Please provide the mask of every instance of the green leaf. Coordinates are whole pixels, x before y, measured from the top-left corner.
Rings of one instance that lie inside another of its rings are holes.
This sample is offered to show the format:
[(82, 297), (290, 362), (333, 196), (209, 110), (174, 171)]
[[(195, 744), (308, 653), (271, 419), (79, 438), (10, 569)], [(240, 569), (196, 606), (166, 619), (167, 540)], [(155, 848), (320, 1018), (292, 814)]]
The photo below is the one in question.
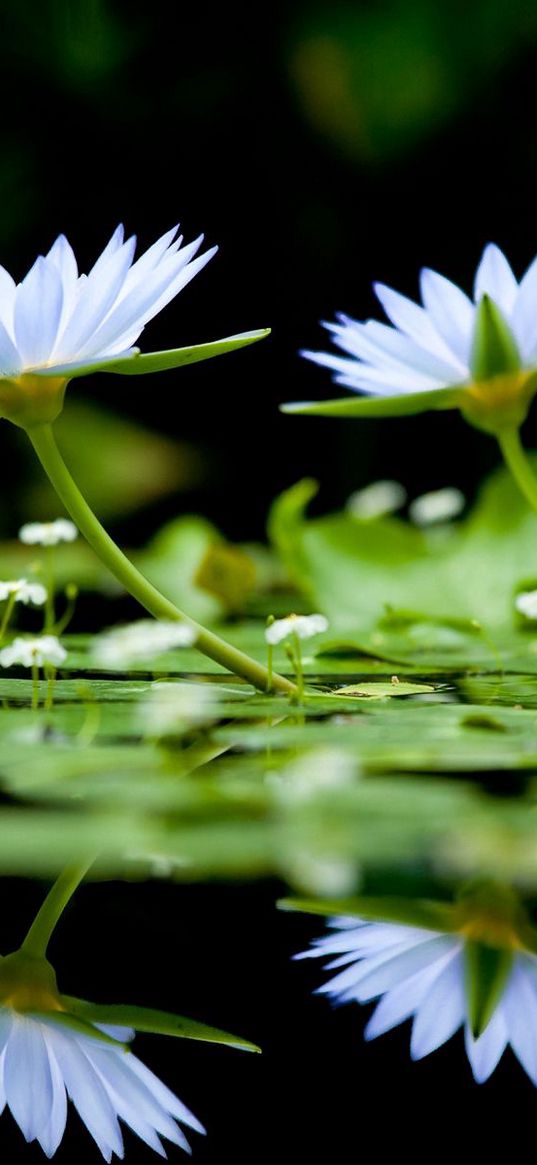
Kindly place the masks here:
[[(108, 406), (106, 410), (74, 395), (55, 423), (59, 440), (69, 451), (70, 460), (76, 465), (77, 481), (83, 492), (102, 519), (124, 515), (154, 503), (161, 497), (197, 485), (203, 473), (197, 452), (193, 448), (162, 433), (157, 433), (125, 417), (114, 414)], [(52, 488), (41, 473), (27, 494), (26, 503), (29, 513), (55, 513), (58, 503)], [(99, 453), (98, 473), (96, 471), (96, 449)], [(137, 472), (135, 468), (141, 466), (144, 472)], [(66, 549), (75, 549), (77, 544), (73, 544)]]
[(463, 398), (464, 387), (452, 386), (430, 391), (389, 396), (356, 396), (318, 402), (290, 402), (280, 406), (281, 411), (287, 414), (310, 415), (350, 418), (373, 418), (412, 415), (431, 410), (447, 410), (459, 407)]
[(380, 699), (405, 696), (430, 694), (435, 692), (435, 687), (431, 685), (400, 681), (396, 676), (389, 682), (361, 682), (336, 688), (333, 694), (335, 696), (351, 696), (372, 699)]
[(520, 356), (515, 339), (500, 309), (488, 295), (483, 295), (476, 309), (475, 322), (470, 365), (475, 381), (481, 382), (506, 373), (518, 371), (520, 367)]
[(275, 501), (269, 520), (269, 533), (294, 584), (298, 587), (310, 607), (327, 615), (333, 635), (346, 637), (359, 650), (391, 660), (421, 661), (424, 668), (433, 668), (435, 663), (466, 666), (479, 658), (490, 671), (504, 667), (502, 641), (519, 660), (510, 670), (535, 672), (531, 635), (516, 625), (514, 598), (525, 582), (531, 587), (537, 577), (537, 525), (534, 515), (504, 469), (499, 471), (486, 482), (467, 521), (452, 524), (436, 537), (437, 532), (420, 530), (399, 518), (389, 517), (366, 521), (346, 511), (308, 519), (304, 510), (316, 487), (309, 481), (297, 484)]
[[(71, 373), (66, 365), (66, 374), (72, 379), (100, 372), (107, 372), (125, 375), (139, 375), (169, 370), (199, 362), (243, 348), (267, 337), (272, 329), (261, 329), (237, 334), (220, 340), (182, 348), (149, 353), (136, 353), (132, 356), (103, 363), (98, 361), (74, 368)], [(39, 369), (39, 375), (58, 376), (58, 370), (49, 371)]]
[(172, 520), (159, 530), (144, 550), (138, 552), (135, 558), (136, 564), (152, 583), (164, 592), (170, 599), (202, 622), (213, 622), (223, 613), (224, 607), (222, 599), (202, 586), (198, 578), (200, 569), (213, 549), (225, 545), (219, 532), (210, 522), (201, 517), (185, 515)]
[(66, 996), (61, 997), (74, 1014), (86, 1021), (96, 1024), (108, 1024), (132, 1027), (139, 1031), (160, 1034), (206, 1042), (222, 1044), (242, 1050), (256, 1052), (261, 1050), (257, 1045), (219, 1029), (208, 1026), (194, 1020), (156, 1009), (126, 1005), (101, 1005)]
[(477, 1039), (483, 1032), (490, 1021), (503, 992), (513, 963), (513, 951), (509, 949), (496, 948), (480, 942), (466, 941), (464, 949), (466, 998), (467, 996), (468, 1018), (473, 1036)]

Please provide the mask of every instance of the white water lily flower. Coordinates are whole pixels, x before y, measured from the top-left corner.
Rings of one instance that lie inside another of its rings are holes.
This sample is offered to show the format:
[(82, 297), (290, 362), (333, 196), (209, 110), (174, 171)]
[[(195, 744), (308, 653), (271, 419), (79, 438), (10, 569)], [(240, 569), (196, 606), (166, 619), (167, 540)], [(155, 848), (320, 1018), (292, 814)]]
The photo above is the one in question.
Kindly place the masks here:
[(15, 602), (20, 602), (25, 605), (32, 604), (30, 605), (41, 606), (46, 602), (47, 596), (47, 590), (42, 584), (29, 582), (25, 579), (19, 579), (5, 582), (0, 582), (0, 601), (5, 601), (13, 596)]
[(2, 375), (11, 377), (46, 369), (49, 375), (68, 376), (81, 365), (134, 355), (134, 344), (147, 322), (163, 309), (209, 260), (216, 251), (214, 247), (196, 258), (203, 236), (184, 246), (182, 236), (177, 237), (178, 226), (167, 232), (135, 261), (136, 236), (124, 239), (124, 228), (120, 224), (87, 275), (79, 274), (75, 255), (65, 236), (60, 234), (46, 256), (40, 255), (18, 286), (4, 268), (0, 269), (0, 368)]
[(143, 619), (132, 623), (106, 631), (95, 638), (92, 652), (94, 663), (104, 667), (121, 667), (158, 656), (175, 648), (192, 646), (196, 640), (196, 631), (186, 622), (159, 621), (148, 619)]
[(396, 511), (405, 505), (407, 497), (406, 491), (400, 483), (390, 480), (379, 480), (351, 494), (345, 507), (350, 514), (360, 519), (368, 520), (378, 518)]
[(6, 668), (18, 664), (24, 667), (32, 668), (47, 665), (56, 667), (61, 665), (67, 657), (67, 652), (56, 636), (50, 635), (44, 635), (39, 637), (29, 638), (17, 637), (12, 643), (0, 651), (0, 666)]
[(464, 508), (466, 501), (463, 493), (455, 487), (447, 487), (442, 489), (428, 492), (413, 500), (409, 507), (409, 516), (414, 523), (423, 527), (447, 521), (459, 515)]
[(296, 957), (329, 957), (328, 969), (338, 969), (337, 974), (318, 990), (338, 1003), (354, 1002), (367, 1003), (381, 997), (365, 1029), (365, 1039), (374, 1039), (412, 1017), (411, 1055), (416, 1061), (439, 1048), (460, 1028), (464, 1026), (466, 1049), (475, 1080), (481, 1084), (491, 1075), (507, 1046), (511, 1047), (533, 1083), (537, 1085), (537, 956), (530, 951), (514, 948), (509, 970), (489, 1021), (477, 1039), (473, 1038), (468, 1012), (465, 961), (465, 939), (463, 935), (390, 922), (368, 922), (356, 917), (340, 917), (331, 921), (332, 933), (318, 940), (312, 949)]
[(190, 1148), (178, 1121), (202, 1134), (205, 1130), (183, 1103), (139, 1060), (127, 1048), (99, 1039), (99, 1030), (124, 1043), (135, 1037), (132, 1029), (104, 1025), (94, 1026), (95, 1038), (56, 1022), (50, 1013), (44, 1016), (20, 1013), (0, 1006), (0, 1110), (7, 1105), (27, 1141), (38, 1141), (48, 1158), (54, 1155), (63, 1137), (67, 1116), (67, 1097), (71, 1100), (106, 1161), (110, 1163), (113, 1153), (122, 1158), (125, 1153), (119, 1119), (161, 1156), (166, 1156), (160, 1137), (165, 1138), (190, 1153)]
[(78, 536), (78, 529), (70, 519), (59, 518), (53, 521), (45, 523), (39, 522), (32, 522), (24, 524), (19, 531), (19, 540), (25, 544), (32, 545), (54, 546), (62, 542), (73, 542)]
[(517, 281), (505, 256), (495, 244), (489, 244), (485, 248), (476, 272), (472, 298), (447, 278), (428, 268), (422, 269), (420, 276), (421, 305), (381, 283), (374, 284), (375, 293), (389, 320), (389, 325), (372, 320), (361, 323), (342, 313), (337, 315), (338, 323), (325, 325), (337, 346), (347, 354), (343, 357), (328, 353), (304, 351), (302, 355), (335, 371), (335, 382), (372, 395), (391, 395), (428, 391), (473, 380), (471, 362), (477, 307), (485, 294), (496, 304), (513, 333), (524, 367), (534, 367), (537, 362), (537, 317), (535, 311), (535, 297), (537, 293), (537, 258), (533, 260), (521, 281)]
[(470, 422), (496, 435), (506, 427), (521, 425), (537, 387), (537, 315), (534, 308), (537, 291), (537, 256), (518, 282), (503, 252), (495, 244), (486, 245), (476, 271), (471, 297), (446, 277), (426, 267), (420, 273), (420, 304), (379, 282), (373, 287), (389, 323), (370, 319), (362, 323), (345, 314), (337, 314), (337, 322), (324, 324), (342, 354), (304, 350), (301, 355), (333, 371), (335, 382), (372, 398), (368, 401), (300, 402), (283, 406), (285, 412), (348, 416), (388, 416), (434, 409), (460, 408)]
[(515, 608), (526, 618), (530, 620), (537, 620), (537, 590), (531, 590), (533, 591), (521, 592), (515, 597)]
[(141, 354), (135, 343), (147, 323), (163, 309), (207, 263), (216, 252), (216, 246), (198, 256), (203, 234), (185, 246), (175, 227), (163, 235), (134, 261), (136, 237), (124, 238), (124, 228), (120, 224), (87, 275), (79, 272), (73, 249), (63, 234), (58, 237), (46, 255), (39, 256), (19, 285), (5, 269), (0, 266), (0, 414), (25, 429), (52, 422), (61, 412), (66, 385), (72, 378), (107, 370), (124, 374), (139, 374), (178, 366), (250, 344), (265, 335), (267, 331), (242, 334), (196, 348)]
[(300, 639), (307, 639), (327, 630), (329, 625), (328, 621), (322, 614), (300, 615), (292, 614), (284, 618), (275, 620), (265, 629), (265, 638), (268, 644), (275, 645), (291, 636), (296, 636)]

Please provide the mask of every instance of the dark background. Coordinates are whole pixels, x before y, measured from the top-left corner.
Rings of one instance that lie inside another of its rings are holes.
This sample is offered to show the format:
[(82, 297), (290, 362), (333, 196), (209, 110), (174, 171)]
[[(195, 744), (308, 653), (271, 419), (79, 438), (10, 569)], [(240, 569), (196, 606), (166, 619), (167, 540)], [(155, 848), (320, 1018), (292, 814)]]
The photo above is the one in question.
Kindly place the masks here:
[[(205, 229), (208, 244), (220, 243), (219, 256), (146, 331), (145, 347), (171, 347), (270, 324), (272, 339), (249, 351), (142, 382), (98, 376), (69, 390), (202, 449), (203, 473), (192, 489), (115, 526), (118, 534), (141, 540), (169, 514), (198, 508), (233, 538), (260, 537), (272, 496), (307, 473), (322, 483), (321, 508), (341, 504), (350, 491), (378, 477), (399, 477), (413, 493), (453, 483), (470, 493), (498, 457), (492, 442), (450, 415), (364, 425), (278, 416), (278, 401), (331, 395), (329, 376), (297, 358), (299, 346), (325, 346), (317, 321), (342, 309), (360, 318), (377, 312), (369, 284), (376, 277), (414, 295), (420, 265), (431, 265), (468, 287), (484, 243), (498, 241), (520, 274), (537, 250), (537, 8), (516, 0), (419, 0), (275, 2), (248, 6), (100, 0), (1, 2), (0, 259), (19, 276), (61, 230), (67, 233), (84, 266), (95, 258), (119, 219), (147, 245), (179, 218), (188, 239)], [(141, 1055), (209, 1126), (209, 1139), (192, 1138), (196, 1162), (333, 1161), (403, 1153), (424, 1161), (440, 1151), (498, 1151), (503, 1134), (516, 1151), (534, 1122), (535, 1091), (508, 1060), (483, 1089), (473, 1085), (459, 1038), (420, 1065), (410, 1064), (406, 1030), (364, 1046), (359, 1008), (336, 1011), (309, 993), (321, 976), (317, 964), (289, 964), (290, 955), (320, 931), (319, 922), (275, 914), (278, 886), (178, 887), (156, 884), (84, 888), (54, 945), (62, 987), (77, 994), (165, 1006), (260, 1040), (265, 1058), (146, 1036), (136, 1042)], [(11, 536), (18, 489), (29, 470), (23, 451), (24, 438), (6, 425), (2, 433), (5, 474), (0, 520)], [(5, 885), (1, 949), (15, 946), (43, 891), (29, 882)], [(57, 1161), (96, 1160), (97, 1154), (73, 1117)], [(6, 1115), (0, 1132), (6, 1160), (38, 1160)], [(148, 1161), (153, 1154), (127, 1137), (129, 1161)]]
[[(136, 1037), (135, 1052), (167, 1083), (205, 1124), (209, 1136), (189, 1135), (196, 1165), (258, 1162), (344, 1162), (403, 1158), (425, 1164), (449, 1154), (462, 1161), (520, 1151), (534, 1140), (535, 1090), (509, 1051), (487, 1084), (478, 1087), (473, 1082), (460, 1033), (435, 1054), (413, 1064), (409, 1056), (410, 1028), (407, 1024), (367, 1045), (360, 1034), (372, 1007), (349, 1006), (338, 1009), (311, 993), (325, 978), (320, 959), (293, 963), (290, 957), (322, 932), (322, 920), (278, 913), (273, 907), (281, 886), (185, 887), (155, 883), (83, 887), (62, 921), (49, 951), (59, 973), (59, 989), (105, 1002), (135, 1002), (172, 1008), (260, 1042), (264, 1056), (150, 1035)], [(27, 920), (40, 903), (41, 890), (30, 883), (6, 882), (2, 929), (6, 948), (19, 944)], [(71, 1109), (65, 1137), (54, 1160), (60, 1165), (101, 1160), (97, 1149)], [(26, 1146), (9, 1114), (3, 1114), (1, 1132), (4, 1160), (36, 1163), (45, 1159), (38, 1146)], [(159, 1158), (127, 1131), (125, 1160), (145, 1163)], [(187, 1160), (179, 1148), (168, 1146), (173, 1163)]]
[[(318, 321), (344, 309), (358, 318), (381, 314), (370, 287), (376, 278), (416, 295), (419, 267), (429, 264), (469, 288), (481, 249), (491, 238), (504, 247), (519, 275), (537, 250), (536, 77), (537, 8), (520, 0), (377, 0), (273, 0), (267, 5), (191, 5), (112, 0), (2, 0), (1, 14), (0, 259), (19, 276), (61, 229), (67, 233), (85, 269), (121, 219), (145, 246), (180, 218), (187, 240), (203, 230), (221, 252), (143, 334), (146, 350), (200, 341), (270, 324), (274, 335), (257, 348), (145, 381), (97, 376), (68, 390), (202, 447), (203, 471), (192, 490), (129, 523), (128, 536), (143, 538), (171, 512), (200, 509), (233, 538), (259, 537), (273, 495), (307, 473), (321, 480), (320, 508), (341, 504), (352, 489), (380, 476), (400, 478), (413, 493), (454, 483), (471, 493), (481, 475), (498, 460), (494, 444), (451, 414), (374, 424), (279, 416), (279, 401), (331, 395), (330, 375), (297, 357), (299, 346), (327, 346)], [(29, 472), (19, 453), (25, 439), (10, 430), (3, 446), (20, 471)]]

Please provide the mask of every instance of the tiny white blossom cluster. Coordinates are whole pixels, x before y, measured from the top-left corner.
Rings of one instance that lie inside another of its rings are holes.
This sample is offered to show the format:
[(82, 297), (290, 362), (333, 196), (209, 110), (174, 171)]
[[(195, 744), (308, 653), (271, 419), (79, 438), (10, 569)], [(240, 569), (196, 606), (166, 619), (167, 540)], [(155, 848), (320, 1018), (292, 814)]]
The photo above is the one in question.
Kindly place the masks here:
[(72, 542), (77, 538), (78, 530), (74, 523), (68, 519), (59, 518), (47, 523), (37, 522), (32, 522), (24, 524), (19, 531), (19, 540), (25, 544), (32, 545), (54, 546), (62, 542)]
[(372, 520), (397, 511), (405, 505), (407, 498), (406, 490), (399, 482), (387, 479), (374, 482), (350, 495), (347, 502), (346, 509), (353, 516), (363, 520)]
[(414, 499), (409, 507), (409, 516), (416, 525), (424, 527), (448, 521), (460, 514), (464, 508), (466, 501), (463, 493), (455, 487), (444, 487), (446, 488), (428, 492)]
[(328, 620), (322, 614), (300, 615), (292, 614), (284, 618), (275, 620), (266, 627), (265, 634), (266, 641), (271, 647), (292, 636), (296, 636), (300, 639), (307, 639), (326, 631), (329, 626)]
[(25, 578), (16, 580), (6, 581), (0, 581), (0, 602), (13, 598), (14, 602), (19, 602), (25, 605), (43, 606), (47, 599), (47, 590), (42, 584), (29, 582)]
[(519, 592), (515, 599), (515, 609), (519, 612), (527, 619), (533, 621), (537, 620), (537, 590)]
[(209, 723), (218, 715), (218, 699), (214, 689), (202, 684), (184, 683), (164, 680), (154, 682), (146, 698), (138, 705), (137, 714), (140, 725), (147, 734), (157, 737)]
[(50, 635), (44, 635), (39, 637), (31, 638), (16, 637), (10, 645), (0, 650), (0, 667), (7, 668), (17, 664), (26, 668), (42, 667), (46, 665), (56, 667), (61, 665), (67, 657), (67, 652), (56, 636)]
[(111, 629), (98, 635), (94, 640), (92, 653), (94, 662), (99, 666), (115, 668), (128, 666), (129, 664), (151, 659), (175, 648), (192, 646), (196, 640), (196, 632), (188, 623), (143, 619), (130, 624)]

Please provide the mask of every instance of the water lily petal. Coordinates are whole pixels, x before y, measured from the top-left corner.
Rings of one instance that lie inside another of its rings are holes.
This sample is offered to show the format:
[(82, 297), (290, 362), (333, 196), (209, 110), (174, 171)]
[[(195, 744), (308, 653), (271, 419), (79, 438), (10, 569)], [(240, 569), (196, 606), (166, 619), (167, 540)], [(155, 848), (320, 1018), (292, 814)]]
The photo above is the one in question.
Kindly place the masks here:
[(52, 1107), (53, 1089), (49, 1059), (43, 1033), (39, 1024), (23, 1016), (16, 1016), (13, 1020), (5, 1055), (4, 1068), (4, 1084), (7, 1103), (13, 1116), (27, 1141), (35, 1139), (48, 1124)]
[(515, 963), (501, 1003), (502, 1011), (507, 1028), (509, 1042), (523, 1067), (533, 1083), (537, 1085), (537, 993), (534, 985), (525, 971), (523, 960), (519, 958)]
[(482, 1035), (476, 1041), (472, 1035), (468, 1025), (465, 1030), (465, 1043), (474, 1078), (478, 1084), (486, 1081), (495, 1069), (506, 1047), (508, 1036), (507, 1028), (501, 1006), (496, 1011)]
[(47, 361), (56, 341), (63, 305), (63, 288), (59, 272), (55, 264), (40, 256), (17, 289), (14, 310), (14, 331), (17, 348), (23, 363), (29, 368)]
[(104, 1158), (109, 1162), (113, 1152), (119, 1157), (123, 1157), (123, 1143), (121, 1133), (115, 1112), (105, 1088), (83, 1051), (82, 1042), (51, 1027), (47, 1033), (47, 1041), (55, 1056), (64, 1080), (67, 1091), (85, 1125), (98, 1146)]
[(445, 1043), (464, 1022), (466, 1010), (466, 1002), (464, 986), (464, 967), (460, 951), (456, 951), (450, 958), (430, 987), (417, 1009), (413, 1025), (411, 1044), (411, 1055), (413, 1059), (419, 1059), (429, 1054)]
[(464, 367), (468, 366), (475, 312), (474, 306), (464, 292), (452, 282), (441, 275), (425, 267), (421, 272), (420, 283), (422, 297), (425, 308), (436, 330)]
[(518, 284), (510, 265), (502, 251), (494, 244), (488, 244), (485, 248), (476, 273), (474, 285), (474, 297), (476, 304), (485, 295), (489, 295), (505, 316), (509, 319), (518, 294)]
[(36, 1137), (47, 1157), (52, 1157), (56, 1151), (62, 1139), (65, 1129), (67, 1117), (67, 1097), (62, 1074), (55, 1056), (47, 1040), (45, 1030), (45, 1040), (49, 1064), (52, 1092), (52, 1100), (49, 1118)]

